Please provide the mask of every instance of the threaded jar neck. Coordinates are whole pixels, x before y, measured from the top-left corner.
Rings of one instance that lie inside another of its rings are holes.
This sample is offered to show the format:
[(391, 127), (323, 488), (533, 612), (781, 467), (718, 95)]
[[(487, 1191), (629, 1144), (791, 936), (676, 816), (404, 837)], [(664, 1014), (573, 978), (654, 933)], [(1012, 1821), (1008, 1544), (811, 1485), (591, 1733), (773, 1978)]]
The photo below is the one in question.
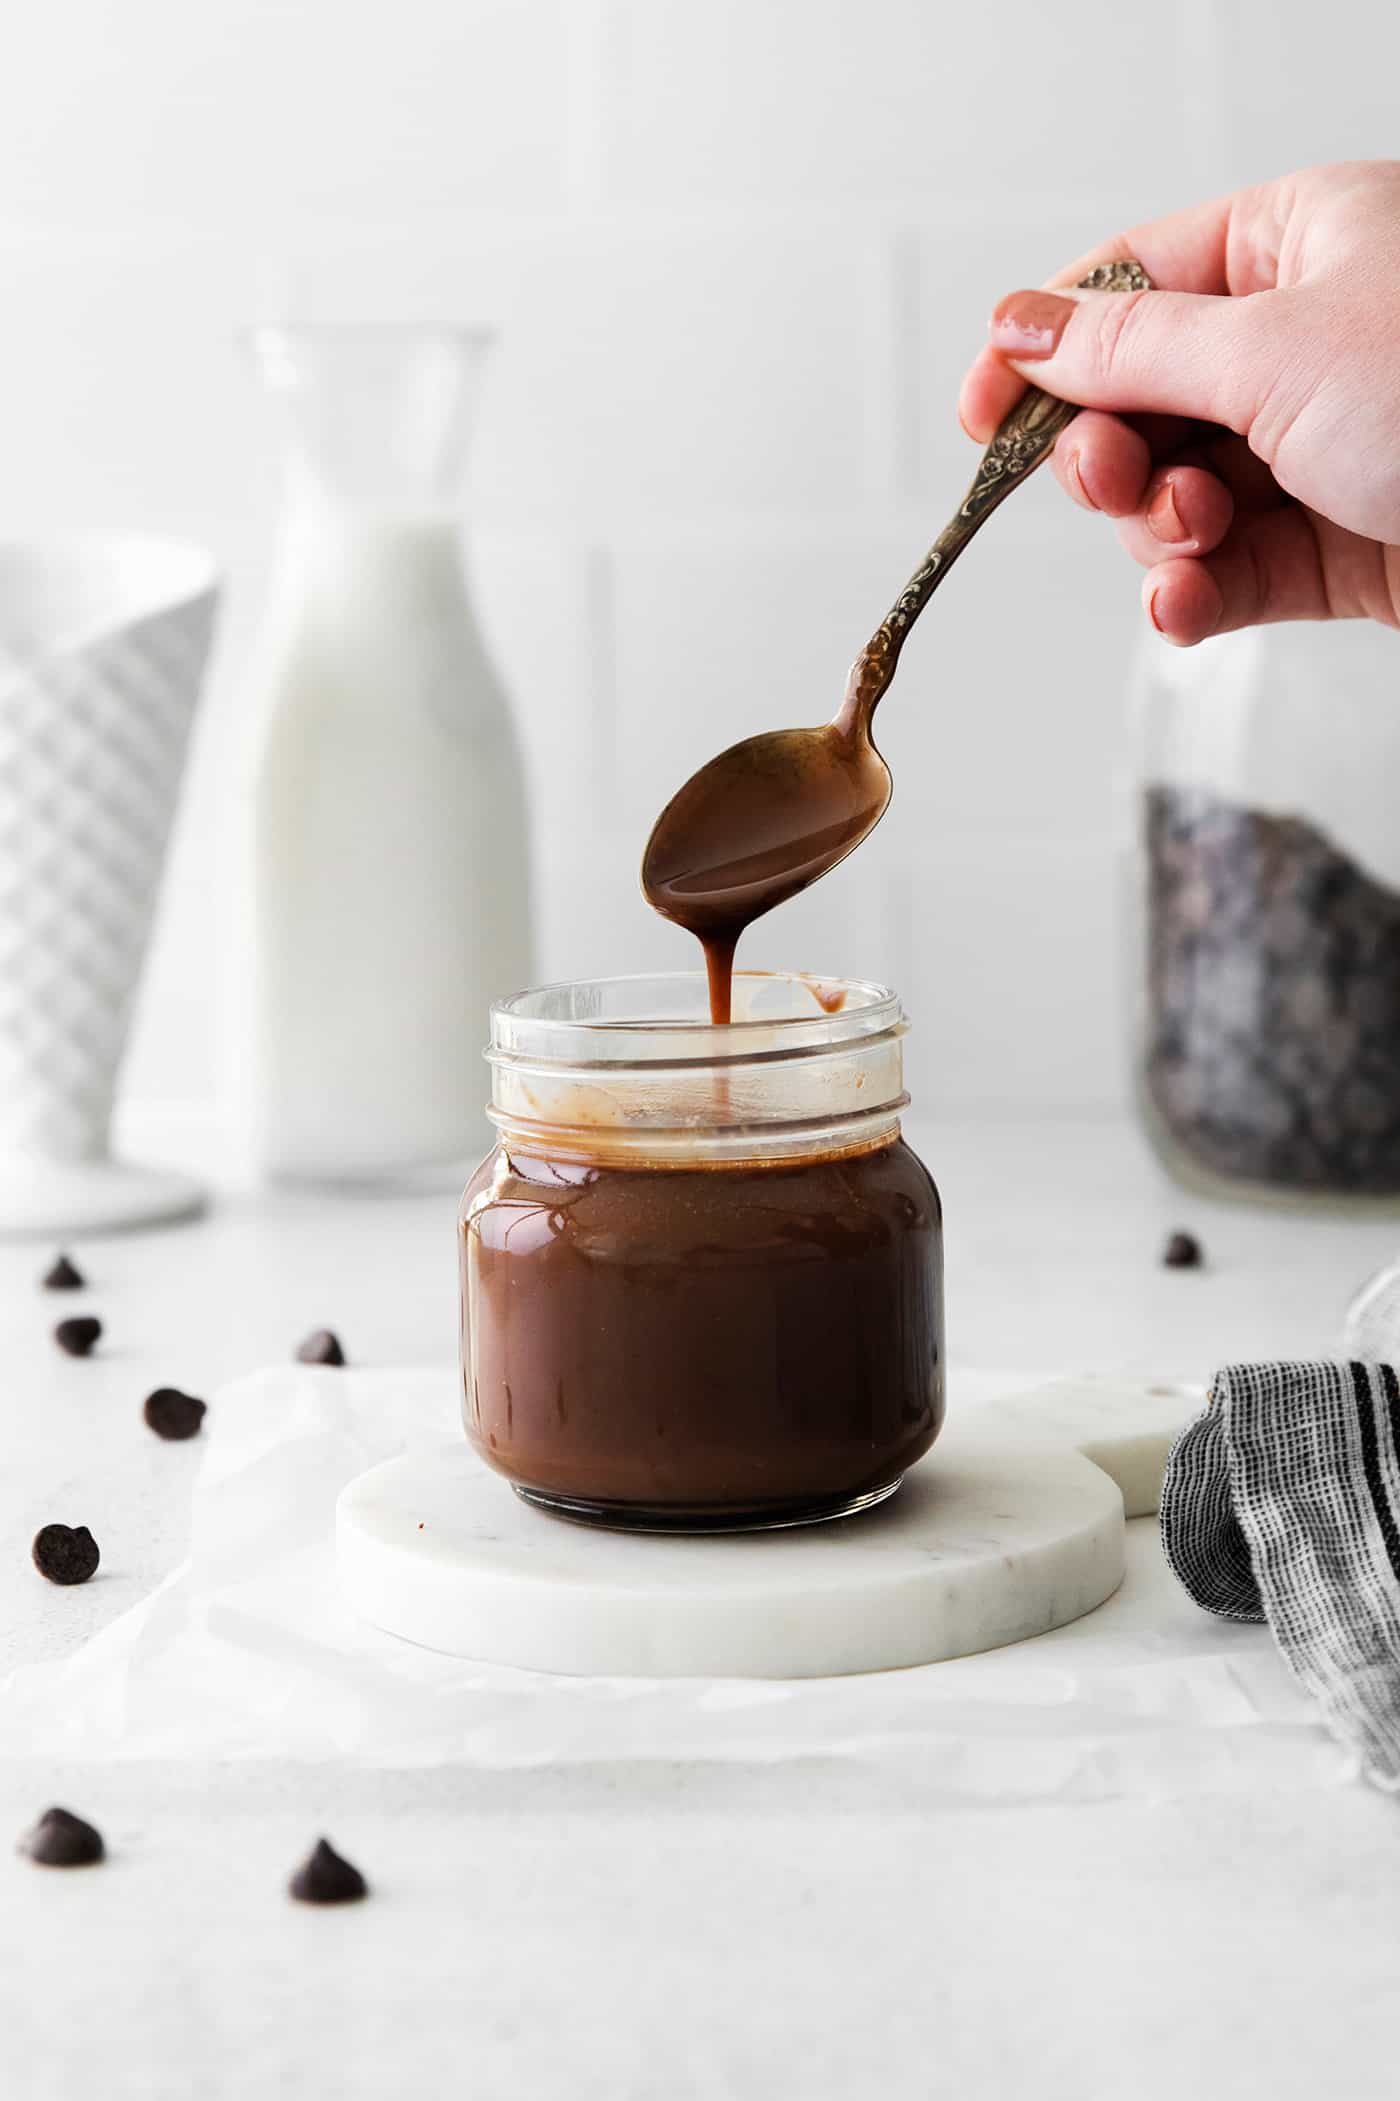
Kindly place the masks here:
[(710, 1024), (703, 973), (568, 982), (523, 993), (493, 1006), (491, 1018), (492, 1117), (506, 1144), (606, 1163), (681, 1167), (750, 1160), (808, 1159), (862, 1149), (897, 1136), (903, 1105), (902, 1039), (908, 1027), (898, 995), (880, 985), (790, 973), (737, 973), (734, 982), (734, 1019), (726, 1025)]

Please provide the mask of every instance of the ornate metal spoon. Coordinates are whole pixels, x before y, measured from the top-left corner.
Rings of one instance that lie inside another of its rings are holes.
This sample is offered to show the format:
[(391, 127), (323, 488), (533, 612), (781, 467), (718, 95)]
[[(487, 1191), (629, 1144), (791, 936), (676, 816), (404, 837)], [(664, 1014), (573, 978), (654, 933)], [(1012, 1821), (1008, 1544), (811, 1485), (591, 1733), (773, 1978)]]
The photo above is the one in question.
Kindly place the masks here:
[[(653, 908), (697, 935), (705, 944), (714, 1020), (729, 1019), (728, 988), (735, 944), (746, 925), (830, 871), (873, 829), (889, 803), (893, 781), (872, 739), (873, 711), (890, 683), (908, 633), (948, 571), (993, 511), (1045, 458), (1079, 409), (1031, 387), (1008, 414), (987, 449), (966, 497), (850, 670), (842, 706), (831, 722), (820, 727), (765, 733), (732, 746), (696, 773), (668, 803), (651, 832), (642, 861), (642, 888)], [(1138, 262), (1125, 260), (1101, 265), (1081, 282), (1084, 289), (1123, 291), (1149, 289), (1150, 281)]]

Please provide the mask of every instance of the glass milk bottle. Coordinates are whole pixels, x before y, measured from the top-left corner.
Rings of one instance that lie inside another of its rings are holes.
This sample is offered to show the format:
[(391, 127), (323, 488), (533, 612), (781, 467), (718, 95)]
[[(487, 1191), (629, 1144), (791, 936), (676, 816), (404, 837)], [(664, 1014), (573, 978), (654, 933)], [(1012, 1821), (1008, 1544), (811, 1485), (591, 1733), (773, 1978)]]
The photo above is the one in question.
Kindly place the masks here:
[(262, 379), (285, 413), (285, 511), (258, 676), (261, 703), (252, 815), (250, 1138), (257, 1163), (268, 1176), (326, 1181), (383, 1179), (472, 1154), (485, 1124), (479, 1036), (489, 1004), (530, 981), (526, 813), (521, 763), (506, 696), (484, 646), (461, 567), (455, 499), (488, 341), (470, 332), (389, 327), (261, 329), (254, 340)]

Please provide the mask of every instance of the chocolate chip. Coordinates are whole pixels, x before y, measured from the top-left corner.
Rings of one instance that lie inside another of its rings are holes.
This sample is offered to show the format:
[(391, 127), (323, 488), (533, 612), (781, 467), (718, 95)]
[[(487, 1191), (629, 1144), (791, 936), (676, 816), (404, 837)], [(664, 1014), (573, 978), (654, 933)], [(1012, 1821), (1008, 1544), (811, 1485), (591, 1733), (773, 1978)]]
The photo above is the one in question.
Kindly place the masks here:
[(359, 1870), (336, 1853), (323, 1837), (289, 1882), (289, 1892), (298, 1901), (321, 1905), (345, 1903), (359, 1900), (368, 1895), (368, 1885)]
[(59, 1806), (48, 1810), (37, 1823), (19, 1842), (18, 1851), (37, 1863), (48, 1866), (66, 1868), (95, 1864), (105, 1858), (104, 1842), (98, 1829)]
[(343, 1366), (346, 1361), (340, 1342), (334, 1333), (326, 1328), (314, 1332), (306, 1338), (296, 1351), (296, 1359), (302, 1363), (326, 1366)]
[(68, 1586), (84, 1583), (96, 1572), (100, 1559), (99, 1547), (86, 1525), (72, 1528), (59, 1523), (51, 1523), (42, 1527), (33, 1540), (32, 1557), (39, 1572), (53, 1583)]
[(162, 1388), (150, 1393), (143, 1406), (143, 1417), (149, 1428), (163, 1439), (176, 1441), (191, 1438), (199, 1431), (206, 1409), (206, 1402), (173, 1388)]
[(90, 1354), (102, 1332), (102, 1323), (94, 1316), (79, 1316), (59, 1322), (54, 1329), (54, 1338), (59, 1347), (71, 1356), (84, 1357)]
[(42, 1280), (42, 1289), (53, 1291), (72, 1291), (84, 1289), (86, 1280), (65, 1253), (60, 1253)]
[(1167, 1241), (1162, 1258), (1164, 1266), (1172, 1268), (1193, 1268), (1201, 1266), (1203, 1259), (1203, 1252), (1199, 1242), (1191, 1233), (1179, 1230), (1172, 1233)]

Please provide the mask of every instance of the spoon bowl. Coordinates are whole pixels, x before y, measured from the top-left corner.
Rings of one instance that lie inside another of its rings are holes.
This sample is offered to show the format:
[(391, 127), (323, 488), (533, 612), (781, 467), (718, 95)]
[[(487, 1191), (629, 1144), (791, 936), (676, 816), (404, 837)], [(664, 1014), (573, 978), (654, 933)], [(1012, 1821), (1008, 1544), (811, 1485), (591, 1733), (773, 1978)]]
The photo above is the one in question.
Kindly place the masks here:
[(843, 860), (875, 828), (893, 793), (890, 771), (868, 736), (843, 729), (839, 720), (821, 727), (764, 733), (729, 747), (690, 778), (667, 805), (653, 828), (642, 859), (642, 885), (656, 911), (703, 939), (724, 935), (800, 892)]

